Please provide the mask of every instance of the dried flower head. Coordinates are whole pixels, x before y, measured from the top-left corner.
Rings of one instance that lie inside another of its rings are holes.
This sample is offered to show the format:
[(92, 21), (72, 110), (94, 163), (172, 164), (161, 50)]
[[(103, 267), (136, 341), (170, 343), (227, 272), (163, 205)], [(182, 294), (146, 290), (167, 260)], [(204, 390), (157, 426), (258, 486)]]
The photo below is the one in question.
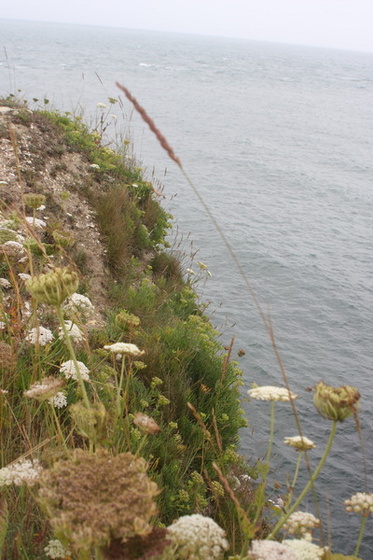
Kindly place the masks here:
[(37, 344), (41, 346), (45, 346), (46, 345), (54, 340), (54, 336), (51, 330), (41, 326), (37, 326), (39, 327), (32, 328), (28, 333), (25, 338), (28, 343), (36, 345)]
[(225, 532), (217, 523), (210, 518), (199, 514), (181, 516), (178, 520), (168, 527), (169, 535), (176, 549), (177, 557), (181, 559), (194, 560), (203, 560), (222, 559), (225, 551), (229, 548), (228, 542), (225, 537)]
[[(72, 378), (70, 379), (78, 380), (78, 376), (77, 371), (75, 364), (73, 360), (69, 360), (62, 363), (60, 367), (60, 371), (65, 377), (67, 379)], [(82, 379), (88, 381), (89, 379), (89, 374), (90, 370), (86, 367), (84, 363), (80, 361), (77, 361), (78, 368)]]
[(283, 541), (283, 545), (293, 552), (295, 555), (296, 560), (320, 560), (324, 557), (326, 549), (319, 546), (305, 539), (288, 539)]
[(298, 560), (294, 553), (287, 547), (283, 544), (276, 541), (264, 540), (253, 540), (251, 543), (250, 548), (248, 552), (248, 560)]
[(26, 287), (33, 297), (40, 302), (56, 306), (60, 306), (68, 296), (76, 292), (79, 284), (79, 279), (77, 273), (73, 270), (67, 267), (63, 268), (58, 268), (45, 274), (34, 277), (26, 281)]
[(293, 399), (297, 398), (297, 395), (293, 393), (284, 387), (270, 386), (263, 386), (259, 387), (255, 387), (249, 390), (248, 389), (248, 394), (251, 398), (259, 400), (272, 401), (283, 401), (288, 402)]
[(129, 343), (117, 342), (119, 343), (115, 343), (108, 345), (104, 345), (104, 349), (116, 354), (124, 354), (133, 356), (137, 357), (143, 355), (145, 352), (141, 350), (134, 344)]
[(26, 397), (35, 399), (41, 402), (52, 398), (56, 396), (59, 391), (64, 384), (64, 380), (60, 378), (59, 379), (51, 376), (44, 378), (39, 382), (32, 384), (28, 390), (23, 393)]
[(139, 429), (145, 433), (150, 434), (155, 434), (161, 431), (161, 429), (157, 423), (150, 417), (145, 414), (139, 412), (134, 414), (133, 422)]
[(284, 439), (284, 443), (294, 448), (299, 451), (304, 451), (309, 450), (316, 447), (315, 443), (307, 437), (297, 435), (299, 436), (287, 437)]
[(298, 511), (293, 513), (283, 525), (283, 529), (287, 531), (289, 534), (294, 535), (298, 537), (303, 537), (308, 534), (314, 529), (320, 527), (320, 520), (315, 517), (312, 513)]
[(106, 450), (98, 449), (94, 454), (79, 449), (75, 451), (72, 458), (56, 462), (51, 469), (44, 471), (40, 481), (39, 501), (48, 514), (52, 528), (58, 537), (71, 543), (73, 550), (88, 551), (95, 546), (107, 546), (113, 538), (125, 541), (137, 535), (146, 535), (151, 532), (150, 519), (157, 511), (154, 499), (158, 492), (157, 485), (149, 479), (146, 473), (147, 465), (146, 461), (129, 453), (123, 453), (113, 456)]
[(357, 388), (346, 385), (341, 387), (333, 387), (326, 384), (321, 380), (315, 387), (315, 392), (313, 402), (318, 411), (324, 418), (342, 422), (352, 414), (357, 408), (361, 396)]
[(366, 515), (373, 514), (373, 493), (358, 492), (352, 496), (348, 499), (344, 501), (345, 508), (347, 512), (362, 513)]
[(150, 560), (153, 558), (159, 559), (167, 546), (171, 545), (171, 541), (167, 538), (167, 529), (158, 527), (154, 527), (150, 533), (146, 535), (136, 535), (123, 542), (119, 539), (112, 539), (109, 547), (103, 549), (104, 558), (108, 560), (130, 560), (134, 559), (141, 560)]
[(23, 256), (25, 254), (25, 250), (22, 244), (18, 241), (12, 240), (8, 240), (10, 241), (7, 241), (1, 245), (1, 252), (5, 254), (8, 258), (11, 258), (16, 259)]

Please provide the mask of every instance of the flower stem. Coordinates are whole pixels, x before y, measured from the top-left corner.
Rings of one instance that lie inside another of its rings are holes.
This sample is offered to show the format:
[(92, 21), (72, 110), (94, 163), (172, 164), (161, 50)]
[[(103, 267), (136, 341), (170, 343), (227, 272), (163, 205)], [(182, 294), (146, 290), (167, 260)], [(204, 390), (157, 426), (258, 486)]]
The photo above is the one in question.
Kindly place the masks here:
[(73, 347), (64, 321), (63, 314), (61, 307), (57, 305), (56, 311), (64, 336), (66, 344), (75, 367), (78, 381), (82, 394), (83, 400), (87, 408), (90, 408), (90, 404), (85, 386), (81, 374), (77, 360), (75, 352)]
[(275, 418), (275, 402), (273, 399), (271, 402), (270, 429), (269, 440), (268, 447), (266, 455), (266, 463), (264, 466), (264, 472), (263, 476), (262, 481), (257, 490), (258, 502), (257, 512), (253, 523), (254, 527), (260, 516), (265, 499), (266, 482), (268, 474), (270, 467), (270, 462), (273, 443), (274, 436)]
[(301, 449), (298, 454), (298, 456), (294, 475), (293, 480), (291, 484), (288, 497), (284, 507), (285, 511), (287, 510), (291, 503), (295, 487), (296, 482), (299, 474), (300, 466), (303, 453)]
[(332, 426), (331, 431), (329, 437), (323, 456), (322, 456), (318, 465), (305, 487), (289, 511), (279, 520), (270, 534), (266, 539), (273, 539), (277, 533), (290, 516), (297, 508), (313, 485), (317, 478), (329, 454), (333, 442), (337, 427), (337, 420), (334, 420)]
[(356, 546), (354, 554), (357, 558), (363, 537), (365, 526), (367, 518), (367, 515), (363, 514), (362, 519), (360, 530)]

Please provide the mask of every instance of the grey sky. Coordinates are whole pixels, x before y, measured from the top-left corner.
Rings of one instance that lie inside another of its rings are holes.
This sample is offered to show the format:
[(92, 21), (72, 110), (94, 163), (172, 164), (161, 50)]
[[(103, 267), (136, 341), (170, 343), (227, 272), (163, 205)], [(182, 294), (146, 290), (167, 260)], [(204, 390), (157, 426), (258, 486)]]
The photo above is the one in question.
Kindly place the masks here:
[(373, 52), (373, 0), (130, 0), (13, 0), (3, 3), (0, 17), (5, 18), (114, 26), (135, 29), (146, 29), (245, 38), (249, 39), (312, 45)]

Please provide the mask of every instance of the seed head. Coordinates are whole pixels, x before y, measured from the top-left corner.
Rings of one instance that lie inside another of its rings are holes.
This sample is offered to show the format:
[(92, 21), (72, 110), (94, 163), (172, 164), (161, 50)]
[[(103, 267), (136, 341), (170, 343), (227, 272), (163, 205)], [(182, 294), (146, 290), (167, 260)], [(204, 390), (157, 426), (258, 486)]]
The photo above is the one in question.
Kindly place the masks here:
[(77, 273), (73, 270), (67, 267), (63, 268), (58, 268), (45, 274), (34, 277), (26, 281), (26, 288), (37, 301), (55, 306), (59, 306), (63, 303), (65, 299), (77, 290), (79, 283), (79, 279)]
[(356, 409), (359, 403), (360, 398), (360, 394), (356, 387), (346, 385), (341, 387), (333, 387), (326, 384), (321, 380), (315, 387), (315, 392), (313, 402), (319, 413), (325, 418), (334, 421), (343, 421), (351, 415)]

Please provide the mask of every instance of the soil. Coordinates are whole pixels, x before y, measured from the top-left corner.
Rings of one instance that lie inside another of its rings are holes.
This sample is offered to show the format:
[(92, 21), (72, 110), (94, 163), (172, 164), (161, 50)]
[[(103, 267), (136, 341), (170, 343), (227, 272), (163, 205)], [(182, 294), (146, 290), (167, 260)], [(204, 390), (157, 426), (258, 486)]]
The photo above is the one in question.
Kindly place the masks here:
[[(47, 224), (62, 230), (73, 237), (75, 254), (84, 255), (84, 283), (87, 288), (87, 294), (98, 311), (93, 323), (102, 323), (103, 312), (107, 306), (107, 290), (110, 274), (105, 265), (105, 246), (96, 223), (95, 214), (84, 193), (84, 186), (88, 183), (91, 188), (103, 188), (95, 179), (95, 172), (83, 154), (67, 151), (62, 138), (54, 126), (27, 109), (2, 106), (0, 100), (0, 200), (4, 209), (22, 213), (22, 193), (37, 193), (46, 195), (45, 209), (37, 211), (36, 217), (44, 220)], [(31, 216), (32, 212), (28, 210), (27, 215)]]

